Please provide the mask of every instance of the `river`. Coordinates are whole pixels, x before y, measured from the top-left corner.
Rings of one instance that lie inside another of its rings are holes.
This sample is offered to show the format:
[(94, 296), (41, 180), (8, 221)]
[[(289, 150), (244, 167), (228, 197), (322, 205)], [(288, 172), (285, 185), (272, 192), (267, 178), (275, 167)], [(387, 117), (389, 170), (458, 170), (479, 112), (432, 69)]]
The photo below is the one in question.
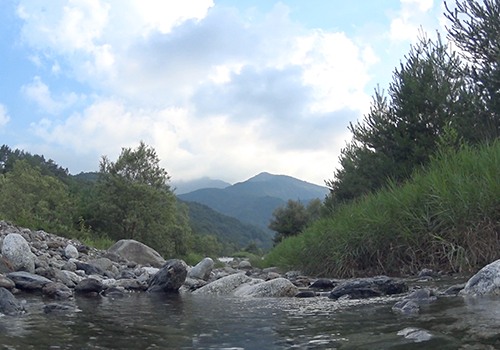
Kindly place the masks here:
[[(225, 349), (229, 350), (276, 349), (500, 349), (500, 298), (465, 299), (461, 297), (443, 297), (422, 307), (420, 314), (416, 316), (405, 316), (394, 313), (391, 308), (399, 298), (377, 298), (360, 301), (346, 300), (337, 302), (324, 297), (306, 299), (290, 298), (262, 299), (183, 295), (168, 296), (134, 293), (122, 298), (113, 299), (104, 297), (94, 298), (78, 297), (73, 301), (81, 311), (66, 313), (55, 312), (47, 314), (43, 313), (43, 306), (50, 301), (39, 295), (24, 294), (16, 297), (26, 301), (27, 314), (19, 317), (0, 316), (0, 349), (10, 349)], [(404, 336), (404, 330), (410, 327), (425, 331), (429, 339), (413, 339)]]

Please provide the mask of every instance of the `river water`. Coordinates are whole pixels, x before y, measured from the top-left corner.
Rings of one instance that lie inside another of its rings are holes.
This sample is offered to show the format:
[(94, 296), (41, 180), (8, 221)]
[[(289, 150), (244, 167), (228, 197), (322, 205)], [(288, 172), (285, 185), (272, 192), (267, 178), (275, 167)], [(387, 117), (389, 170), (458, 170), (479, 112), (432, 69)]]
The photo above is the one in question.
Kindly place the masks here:
[[(73, 302), (82, 311), (66, 313), (55, 312), (47, 314), (43, 313), (43, 306), (50, 301), (39, 295), (21, 295), (16, 297), (26, 300), (27, 314), (19, 317), (0, 316), (0, 349), (225, 349), (229, 350), (274, 349), (500, 349), (500, 298), (465, 299), (461, 297), (443, 297), (422, 307), (420, 314), (416, 316), (405, 316), (394, 313), (391, 308), (399, 298), (378, 298), (361, 301), (334, 301), (324, 297), (307, 299), (289, 298), (258, 299), (183, 295), (170, 296), (133, 293), (124, 298), (93, 298), (77, 297)], [(424, 339), (412, 339), (404, 330), (410, 327), (424, 331), (429, 336)]]

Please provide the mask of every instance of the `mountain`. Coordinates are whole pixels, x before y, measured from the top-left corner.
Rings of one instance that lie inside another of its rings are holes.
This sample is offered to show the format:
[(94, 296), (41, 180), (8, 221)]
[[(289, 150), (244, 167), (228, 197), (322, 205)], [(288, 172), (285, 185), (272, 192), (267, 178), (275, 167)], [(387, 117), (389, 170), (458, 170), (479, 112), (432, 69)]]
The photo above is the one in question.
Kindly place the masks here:
[(178, 195), (187, 193), (195, 191), (199, 189), (208, 188), (217, 188), (222, 189), (231, 186), (231, 184), (220, 180), (213, 180), (208, 177), (204, 177), (199, 179), (190, 181), (172, 181), (170, 185), (172, 189), (175, 189), (175, 194)]
[(299, 200), (306, 203), (313, 199), (318, 198), (323, 199), (329, 191), (328, 188), (316, 185), (299, 180), (289, 176), (281, 175), (275, 175), (267, 173), (262, 173), (245, 181), (222, 189), (208, 188), (198, 190), (177, 196), (182, 200), (200, 203), (206, 205), (220, 213), (237, 218), (244, 223), (252, 224), (270, 234), (274, 234), (267, 227), (272, 216), (272, 213), (276, 207), (285, 205), (287, 199)]
[(179, 199), (179, 202), (186, 204), (189, 209), (189, 224), (194, 234), (204, 236), (209, 235), (215, 236), (225, 247), (232, 247), (236, 250), (246, 247), (250, 241), (254, 241), (257, 245), (265, 250), (271, 248), (272, 244), (272, 235), (252, 225), (243, 223), (237, 219), (220, 213), (203, 204), (194, 202), (184, 201)]

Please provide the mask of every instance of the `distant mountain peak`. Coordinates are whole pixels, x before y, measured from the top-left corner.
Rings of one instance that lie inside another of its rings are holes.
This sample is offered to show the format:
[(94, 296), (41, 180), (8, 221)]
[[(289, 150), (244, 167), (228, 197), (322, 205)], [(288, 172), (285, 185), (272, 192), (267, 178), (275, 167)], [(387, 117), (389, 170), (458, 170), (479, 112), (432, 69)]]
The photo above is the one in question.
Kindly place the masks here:
[(267, 172), (262, 172), (247, 180), (246, 182), (260, 182), (272, 180), (274, 178), (279, 175), (274, 175)]

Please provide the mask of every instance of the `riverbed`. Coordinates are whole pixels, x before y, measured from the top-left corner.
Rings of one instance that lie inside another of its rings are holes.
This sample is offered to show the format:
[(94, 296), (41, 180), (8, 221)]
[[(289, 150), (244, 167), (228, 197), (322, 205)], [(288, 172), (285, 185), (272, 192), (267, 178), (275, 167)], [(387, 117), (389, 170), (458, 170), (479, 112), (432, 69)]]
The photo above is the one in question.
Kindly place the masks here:
[[(79, 308), (78, 312), (60, 312), (44, 313), (43, 307), (53, 300), (46, 300), (41, 295), (21, 294), (16, 297), (26, 301), (27, 314), (16, 317), (6, 316), (0, 317), (0, 349), (225, 349), (230, 350), (275, 349), (500, 349), (500, 298), (466, 299), (462, 297), (441, 297), (427, 305), (423, 305), (418, 315), (408, 316), (395, 313), (392, 308), (398, 297), (375, 298), (364, 300), (345, 300), (335, 301), (322, 297), (304, 299), (294, 298), (243, 298), (189, 295), (159, 295), (143, 293), (132, 293), (123, 298), (95, 297), (77, 297), (72, 302)], [(427, 336), (418, 338), (412, 336), (414, 330), (420, 331)], [(456, 281), (445, 281), (450, 284)]]

